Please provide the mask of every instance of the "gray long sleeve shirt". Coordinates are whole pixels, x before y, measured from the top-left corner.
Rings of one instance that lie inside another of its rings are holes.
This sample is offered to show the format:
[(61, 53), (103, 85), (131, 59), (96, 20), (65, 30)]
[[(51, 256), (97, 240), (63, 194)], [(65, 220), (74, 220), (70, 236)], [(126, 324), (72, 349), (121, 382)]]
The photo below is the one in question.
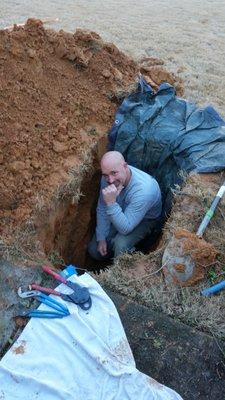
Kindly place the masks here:
[(121, 192), (117, 198), (115, 203), (108, 205), (103, 200), (102, 189), (108, 186), (108, 184), (104, 178), (101, 179), (101, 185), (97, 208), (97, 220), (96, 235), (97, 241), (104, 240), (107, 238), (112, 223), (119, 233), (126, 235), (130, 233), (143, 219), (154, 219), (160, 216), (162, 207), (161, 198), (161, 192), (157, 181), (151, 176), (135, 167), (129, 166), (131, 173), (131, 178), (128, 184)]

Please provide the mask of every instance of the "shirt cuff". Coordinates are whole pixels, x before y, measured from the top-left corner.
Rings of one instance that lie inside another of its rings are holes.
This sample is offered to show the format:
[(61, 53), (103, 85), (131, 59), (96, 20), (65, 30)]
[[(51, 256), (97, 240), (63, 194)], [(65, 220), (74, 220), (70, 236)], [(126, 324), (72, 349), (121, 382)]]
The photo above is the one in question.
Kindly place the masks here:
[(120, 210), (120, 206), (116, 203), (112, 203), (114, 204), (107, 205), (106, 208), (106, 213), (107, 215), (111, 215), (115, 214), (116, 211)]

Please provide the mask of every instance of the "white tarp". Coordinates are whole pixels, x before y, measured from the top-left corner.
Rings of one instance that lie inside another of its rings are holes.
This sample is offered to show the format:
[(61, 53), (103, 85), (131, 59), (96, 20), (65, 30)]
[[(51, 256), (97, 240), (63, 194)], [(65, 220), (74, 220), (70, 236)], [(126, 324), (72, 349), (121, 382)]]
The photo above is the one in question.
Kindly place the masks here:
[[(50, 319), (32, 318), (27, 325), (20, 337), (2, 359), (0, 363), (0, 399), (9, 400), (126, 400), (183, 400), (176, 392), (160, 384), (148, 376), (138, 371), (117, 311), (113, 303), (100, 286), (90, 275), (86, 274), (79, 277), (74, 275), (70, 279), (88, 287), (92, 298), (92, 308), (88, 311), (84, 311), (72, 303), (66, 303), (72, 315), (61, 319)], [(70, 289), (62, 284), (58, 288), (65, 293), (70, 293)], [(45, 309), (46, 305), (41, 305), (39, 309)]]

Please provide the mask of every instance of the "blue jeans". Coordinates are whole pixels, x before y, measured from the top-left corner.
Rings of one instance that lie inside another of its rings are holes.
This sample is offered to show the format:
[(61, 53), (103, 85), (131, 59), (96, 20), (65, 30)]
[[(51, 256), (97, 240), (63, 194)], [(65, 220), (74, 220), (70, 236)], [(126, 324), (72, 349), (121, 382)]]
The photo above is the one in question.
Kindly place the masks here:
[(92, 258), (96, 259), (96, 260), (100, 261), (116, 257), (121, 254), (125, 252), (130, 252), (136, 249), (133, 247), (145, 237), (145, 236), (150, 234), (152, 230), (158, 223), (159, 219), (158, 218), (154, 220), (144, 220), (138, 225), (133, 229), (133, 231), (126, 235), (120, 234), (111, 223), (110, 233), (106, 239), (107, 245), (107, 255), (103, 256), (99, 253), (97, 249), (98, 243), (96, 239), (96, 235), (94, 234), (91, 241), (88, 245), (88, 251)]

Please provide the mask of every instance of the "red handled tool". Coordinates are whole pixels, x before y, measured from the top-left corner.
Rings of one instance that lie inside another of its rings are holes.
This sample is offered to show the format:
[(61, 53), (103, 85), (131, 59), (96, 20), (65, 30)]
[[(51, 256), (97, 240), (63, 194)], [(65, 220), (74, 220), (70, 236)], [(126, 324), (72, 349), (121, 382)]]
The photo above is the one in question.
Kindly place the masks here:
[(36, 290), (37, 290), (43, 293), (52, 294), (58, 296), (60, 296), (63, 300), (76, 303), (77, 298), (74, 295), (74, 293), (69, 294), (65, 294), (57, 291), (51, 288), (46, 288), (36, 284), (31, 284), (33, 285), (29, 285), (29, 288)]
[[(55, 293), (52, 292), (53, 289), (48, 288), (44, 288), (46, 293), (50, 293), (54, 294), (59, 295), (63, 298), (63, 296), (67, 296), (72, 300), (69, 300), (80, 306), (82, 309), (87, 310), (91, 307), (92, 304), (90, 295), (89, 290), (85, 287), (81, 286), (78, 284), (70, 281), (64, 278), (63, 277), (52, 270), (47, 266), (43, 266), (42, 268), (44, 272), (45, 272), (50, 275), (55, 279), (60, 282), (63, 283), (69, 287), (73, 290), (72, 294), (67, 295), (54, 291)], [(32, 288), (37, 289), (37, 286), (32, 285)], [(40, 291), (40, 286), (39, 289)]]

